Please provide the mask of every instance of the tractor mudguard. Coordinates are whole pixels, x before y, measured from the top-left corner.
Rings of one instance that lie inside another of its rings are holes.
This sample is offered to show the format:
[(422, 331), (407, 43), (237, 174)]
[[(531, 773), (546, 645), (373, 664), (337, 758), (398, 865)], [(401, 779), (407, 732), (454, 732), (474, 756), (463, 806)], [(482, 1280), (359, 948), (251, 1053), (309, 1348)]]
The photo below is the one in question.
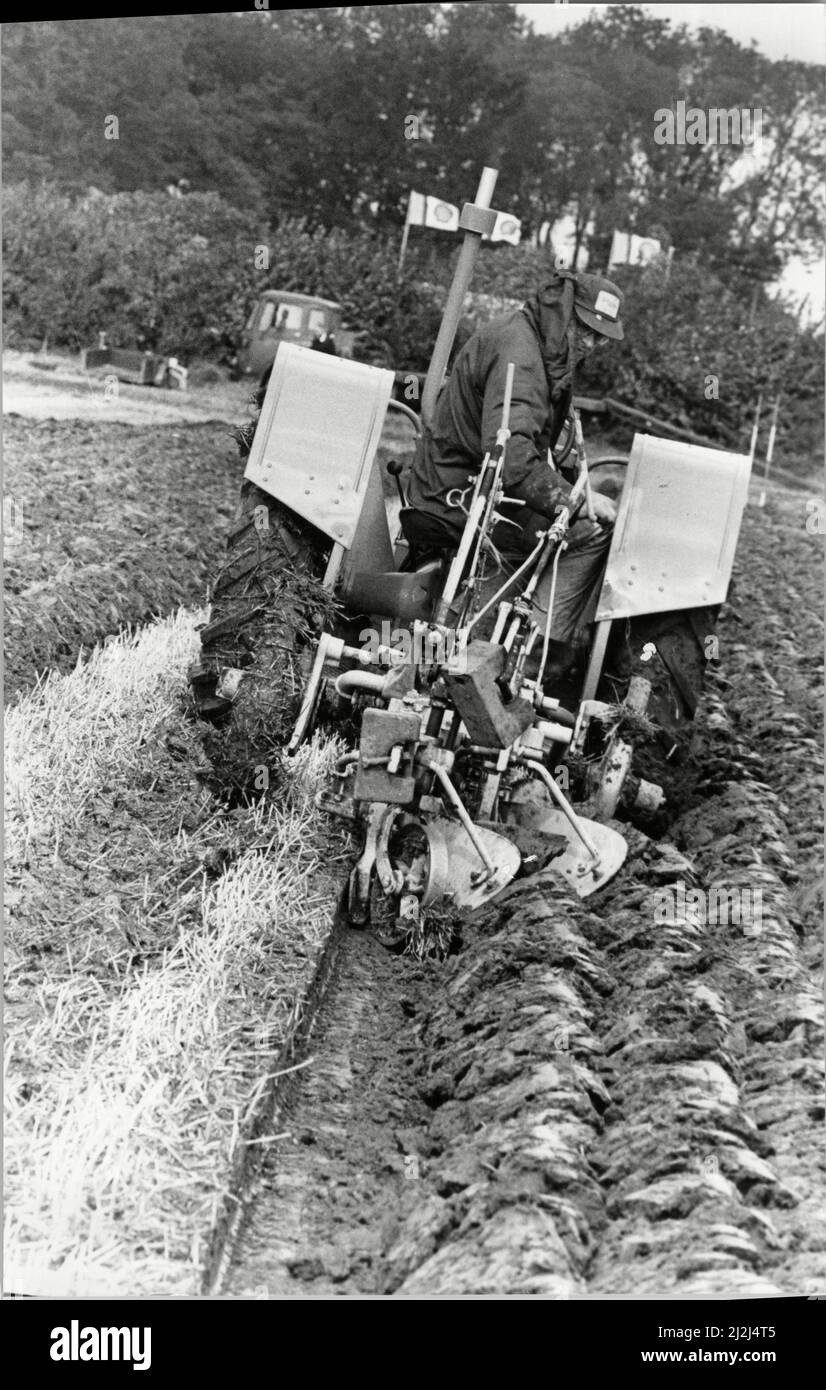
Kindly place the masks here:
[[(246, 467), (245, 477), (326, 535), (331, 541), (348, 549), (352, 548), (369, 490), (374, 510), (377, 490), (371, 480), (393, 379), (393, 372), (281, 342), (276, 355)], [(381, 517), (392, 564), (386, 516)], [(377, 478), (379, 499), (382, 484)]]
[(726, 597), (748, 486), (751, 463), (749, 456), (638, 434), (634, 440), (596, 614), (596, 622), (645, 614), (710, 607), (720, 604)]

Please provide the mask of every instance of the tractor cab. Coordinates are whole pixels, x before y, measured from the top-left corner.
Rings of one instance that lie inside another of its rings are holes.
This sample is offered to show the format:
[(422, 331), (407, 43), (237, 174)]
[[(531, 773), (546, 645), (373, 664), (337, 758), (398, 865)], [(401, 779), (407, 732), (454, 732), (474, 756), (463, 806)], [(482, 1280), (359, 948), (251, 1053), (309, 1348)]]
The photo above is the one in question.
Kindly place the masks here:
[(342, 328), (342, 307), (336, 302), (314, 296), (284, 291), (269, 290), (262, 293), (255, 302), (242, 332), (239, 349), (233, 365), (237, 375), (260, 381), (270, 367), (281, 344), (291, 344), (317, 348), (326, 353), (348, 356), (352, 348), (353, 333)]

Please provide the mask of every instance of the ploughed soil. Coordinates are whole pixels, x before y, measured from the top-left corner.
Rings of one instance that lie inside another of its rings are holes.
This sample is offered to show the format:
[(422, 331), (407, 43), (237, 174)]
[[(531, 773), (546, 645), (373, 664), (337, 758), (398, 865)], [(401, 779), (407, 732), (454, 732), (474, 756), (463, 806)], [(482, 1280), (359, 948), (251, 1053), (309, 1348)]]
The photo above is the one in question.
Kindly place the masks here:
[(696, 782), (663, 838), (655, 841), (628, 825), (629, 859), (610, 887), (580, 902), (549, 872), (522, 879), (462, 926), (461, 948), (442, 964), (386, 955), (370, 934), (341, 927), (337, 965), (298, 1070), (287, 1078), (269, 1128), (271, 1141), (225, 1287), (238, 1296), (378, 1293), (387, 1295), (518, 1294), (695, 1298), (826, 1292), (823, 1049), (821, 997), (822, 653), (819, 539), (806, 532), (805, 497), (774, 490), (765, 509), (750, 508), (745, 519), (734, 586), (719, 629), (719, 659), (712, 662), (695, 738)]
[[(187, 422), (186, 415), (176, 426), (134, 425), (108, 415), (101, 421), (7, 416), (3, 425), (5, 615), (4, 682), (6, 702), (48, 669), (71, 670), (81, 652), (111, 634), (182, 606), (201, 606), (224, 558), (227, 528), (236, 511), (243, 468), (231, 424), (214, 420), (209, 424)], [(382, 438), (381, 457), (410, 462), (412, 428), (392, 417)], [(244, 424), (249, 383), (236, 383), (235, 421)], [(391, 520), (399, 512), (393, 482), (384, 476)], [(125, 390), (152, 394), (152, 388), (130, 387)], [(181, 393), (154, 391), (155, 395), (177, 396)], [(122, 414), (122, 400), (111, 409)]]
[(183, 605), (201, 605), (223, 555), (226, 527), (235, 510), (242, 468), (229, 426), (184, 425), (175, 429), (48, 419), (38, 422), (12, 417), (4, 421), (5, 575), (5, 691), (7, 700), (47, 669), (71, 670), (80, 652), (109, 634)]

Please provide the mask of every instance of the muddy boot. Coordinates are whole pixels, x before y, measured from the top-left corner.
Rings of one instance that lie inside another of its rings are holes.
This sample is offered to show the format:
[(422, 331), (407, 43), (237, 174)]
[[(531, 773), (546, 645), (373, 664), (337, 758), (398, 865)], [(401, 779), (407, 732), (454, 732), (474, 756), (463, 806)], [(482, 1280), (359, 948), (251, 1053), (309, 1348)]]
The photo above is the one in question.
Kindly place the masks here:
[(375, 930), (375, 937), (384, 948), (395, 954), (401, 954), (405, 947), (409, 933), (409, 923), (400, 918), (380, 925)]
[[(543, 690), (546, 696), (558, 699), (567, 708), (573, 692), (577, 692), (578, 670), (575, 650), (571, 644), (552, 640), (549, 645), (548, 654), (543, 674)], [(541, 650), (536, 662), (536, 670), (541, 657)]]
[[(546, 662), (543, 674), (543, 684), (547, 690), (549, 684), (560, 679), (565, 676), (571, 665), (573, 653), (571, 647), (568, 643), (552, 640), (549, 643)], [(541, 648), (538, 643), (528, 664), (534, 666), (535, 670), (529, 674), (536, 677), (541, 659)]]

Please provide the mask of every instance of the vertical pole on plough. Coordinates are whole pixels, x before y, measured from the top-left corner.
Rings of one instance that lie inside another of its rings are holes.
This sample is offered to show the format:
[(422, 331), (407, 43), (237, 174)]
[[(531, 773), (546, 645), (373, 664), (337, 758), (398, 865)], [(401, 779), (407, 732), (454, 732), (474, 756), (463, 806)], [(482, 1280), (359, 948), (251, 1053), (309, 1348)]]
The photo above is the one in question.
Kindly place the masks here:
[(492, 230), (496, 215), (489, 210), (498, 175), (497, 169), (485, 167), (481, 176), (474, 204), (464, 204), (459, 225), (465, 230), (463, 241), (423, 389), (421, 412), (425, 429), (431, 426), (436, 398), (444, 376), (483, 234)]

